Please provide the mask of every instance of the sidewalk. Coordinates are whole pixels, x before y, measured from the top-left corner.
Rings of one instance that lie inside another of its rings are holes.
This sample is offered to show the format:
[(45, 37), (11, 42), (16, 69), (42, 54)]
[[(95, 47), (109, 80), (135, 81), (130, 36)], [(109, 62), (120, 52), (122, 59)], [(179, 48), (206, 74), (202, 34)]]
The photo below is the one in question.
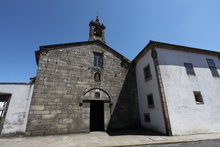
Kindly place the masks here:
[(130, 133), (133, 135), (128, 135), (129, 133), (125, 134), (110, 134), (110, 135), (105, 132), (94, 132), (90, 133), (80, 134), (62, 135), (48, 136), (26, 137), (22, 137), (4, 138), (0, 138), (0, 146), (3, 147), (58, 147), (74, 147), (78, 146), (77, 147), (81, 146), (85, 147), (100, 146), (134, 146), (152, 144), (159, 144), (174, 143), (189, 142), (193, 141), (210, 140), (216, 140), (220, 139), (220, 133), (204, 134), (195, 135), (179, 136), (160, 136), (153, 134), (149, 135), (141, 134), (137, 135), (139, 134)]

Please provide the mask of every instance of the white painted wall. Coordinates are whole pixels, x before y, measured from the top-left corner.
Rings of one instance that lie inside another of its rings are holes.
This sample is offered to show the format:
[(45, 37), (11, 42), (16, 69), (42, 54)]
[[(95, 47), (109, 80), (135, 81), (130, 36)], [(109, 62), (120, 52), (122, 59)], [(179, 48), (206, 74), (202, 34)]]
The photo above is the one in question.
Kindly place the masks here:
[[(139, 110), (140, 114), (141, 124), (143, 127), (152, 129), (160, 132), (166, 134), (164, 120), (162, 110), (160, 98), (157, 81), (155, 68), (154, 65), (153, 60), (151, 56), (151, 51), (148, 51), (141, 59), (137, 61), (136, 66), (136, 75), (138, 94), (139, 106)], [(145, 82), (145, 78), (143, 69), (149, 64), (150, 66), (152, 77), (153, 78), (149, 81)], [(147, 95), (152, 93), (153, 95), (154, 103), (155, 107), (153, 108), (148, 108)], [(144, 121), (144, 113), (150, 113), (151, 122), (149, 123), (148, 123)]]
[(30, 104), (34, 85), (28, 84), (5, 84), (7, 83), (1, 84), (0, 82), (0, 93), (6, 93), (11, 94), (11, 97), (8, 109), (1, 134), (1, 135), (12, 134), (20, 133), (24, 133), (26, 128), (27, 120), (29, 109)]
[[(165, 93), (166, 98), (168, 106), (168, 110), (170, 118), (173, 135), (180, 135), (202, 133), (220, 132), (220, 78), (213, 77), (207, 63), (206, 58), (213, 59), (220, 75), (220, 61), (218, 57), (209, 55), (173, 50), (157, 48), (161, 74)], [(196, 76), (187, 75), (186, 70), (184, 66), (184, 62), (192, 63), (196, 74)], [(194, 96), (192, 91), (201, 91), (202, 97), (203, 95), (204, 104), (196, 104)]]

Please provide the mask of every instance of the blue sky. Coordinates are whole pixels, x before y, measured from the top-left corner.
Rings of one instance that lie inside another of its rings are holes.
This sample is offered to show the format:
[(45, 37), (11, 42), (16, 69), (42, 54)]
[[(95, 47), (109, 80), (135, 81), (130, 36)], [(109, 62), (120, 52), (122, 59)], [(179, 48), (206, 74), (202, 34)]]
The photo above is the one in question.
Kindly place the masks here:
[(39, 49), (39, 46), (45, 45), (74, 42), (87, 41), (89, 36), (89, 23), (98, 14), (101, 22), (106, 26), (105, 36), (107, 44), (114, 49), (131, 60), (143, 49), (150, 40), (206, 49), (216, 51), (220, 51), (220, 0), (128, 0), (53, 0), (0, 0), (0, 64), (1, 69), (0, 76), (0, 82), (28, 82), (30, 77), (35, 77), (37, 69), (34, 52)]

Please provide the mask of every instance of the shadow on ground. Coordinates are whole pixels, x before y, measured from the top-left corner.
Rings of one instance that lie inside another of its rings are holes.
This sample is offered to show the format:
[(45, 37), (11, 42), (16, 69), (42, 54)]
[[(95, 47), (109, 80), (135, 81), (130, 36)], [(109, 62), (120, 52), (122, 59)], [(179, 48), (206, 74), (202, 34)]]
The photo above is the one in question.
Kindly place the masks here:
[(123, 130), (111, 131), (105, 132), (110, 136), (117, 136), (121, 135), (119, 136), (124, 135), (144, 135), (149, 136), (147, 135), (152, 136), (165, 136), (165, 135), (155, 131), (148, 129), (137, 129), (139, 130), (135, 129), (137, 130)]

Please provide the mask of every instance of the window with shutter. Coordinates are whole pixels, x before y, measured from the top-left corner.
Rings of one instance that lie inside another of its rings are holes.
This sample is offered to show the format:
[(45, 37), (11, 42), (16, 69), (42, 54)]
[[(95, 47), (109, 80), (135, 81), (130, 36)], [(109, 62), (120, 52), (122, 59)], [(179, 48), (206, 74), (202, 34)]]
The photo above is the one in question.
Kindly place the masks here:
[(93, 63), (94, 67), (103, 67), (103, 54), (102, 53), (98, 53), (94, 52), (94, 62)]
[(219, 74), (216, 67), (214, 62), (213, 59), (207, 59), (207, 62), (213, 77), (219, 77)]
[(187, 74), (190, 75), (195, 75), (195, 73), (192, 63), (184, 63), (184, 65), (186, 69)]

